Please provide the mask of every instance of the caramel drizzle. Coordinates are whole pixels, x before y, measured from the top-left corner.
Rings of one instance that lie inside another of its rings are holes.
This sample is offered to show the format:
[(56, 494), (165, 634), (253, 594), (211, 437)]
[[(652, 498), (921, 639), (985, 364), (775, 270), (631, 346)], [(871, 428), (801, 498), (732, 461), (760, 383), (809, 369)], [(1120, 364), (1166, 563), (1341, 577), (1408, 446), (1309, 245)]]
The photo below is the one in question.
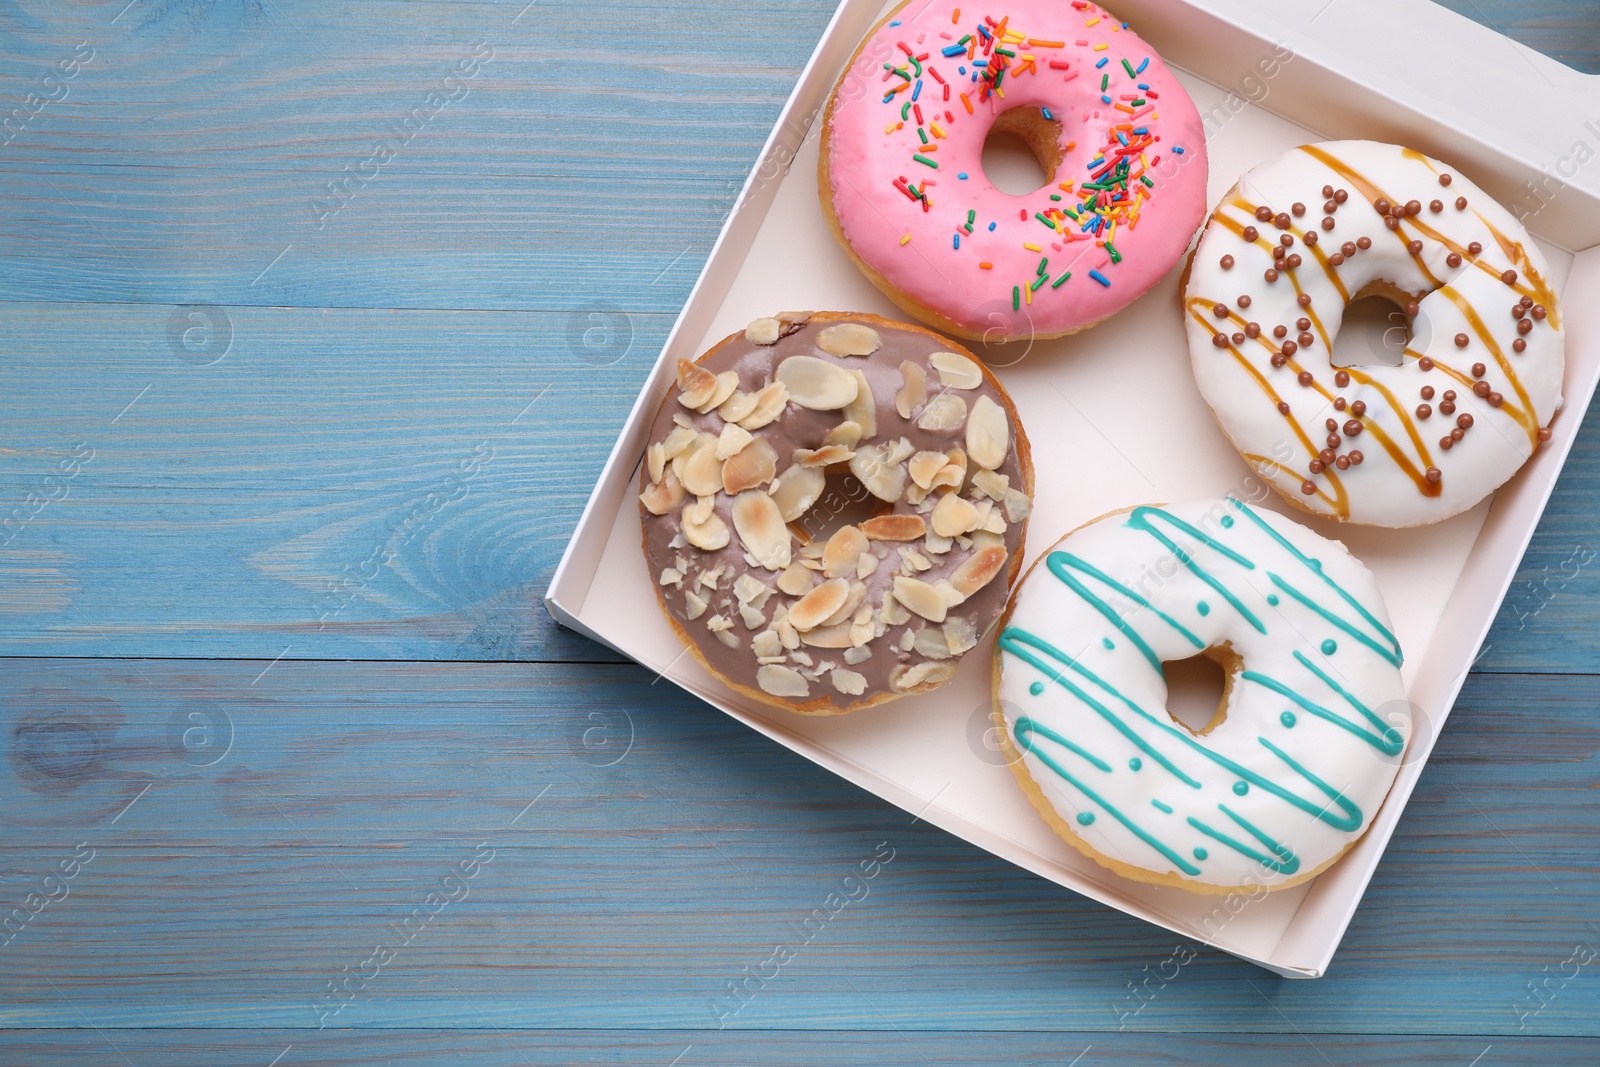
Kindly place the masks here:
[[(1442, 493), (1442, 483), (1427, 481), (1425, 469), (1432, 464), (1431, 457), (1408, 408), (1386, 387), (1358, 368), (1342, 368), (1355, 380), (1371, 386), (1380, 394), (1402, 424), (1417, 452), (1417, 463), (1370, 415), (1354, 416), (1409, 478), (1424, 497), (1439, 497)], [(1344, 307), (1349, 305), (1349, 292), (1318, 246), (1305, 246), (1317, 256), (1319, 264), (1341, 294)], [(1325, 325), (1313, 307), (1306, 307), (1304, 312), (1312, 322), (1331, 361), (1332, 347)], [(1243, 240), (1244, 224), (1220, 212), (1216, 218)], [(1231, 204), (1253, 219), (1256, 206), (1236, 195)], [(1297, 295), (1304, 292), (1294, 271), (1284, 271)], [(1319, 381), (1314, 381), (1315, 390), (1331, 402), (1334, 395)], [(1291, 357), (1286, 364), (1296, 373), (1308, 369)], [(1301, 434), (1313, 458), (1322, 451)], [(1280, 352), (1259, 336), (1258, 341), (1274, 355)], [(1323, 473), (1336, 483), (1337, 477), (1326, 467)], [(1209, 326), (1215, 325), (1201, 314), (1198, 318)], [(1250, 244), (1262, 246), (1258, 230), (1258, 239)], [(1237, 318), (1230, 308), (1229, 322)], [(1347, 510), (1340, 510), (1341, 517), (1348, 517)], [(1312, 480), (1308, 472), (1302, 481)], [(1269, 252), (1272, 245), (1270, 241), (1265, 244)], [(1346, 494), (1339, 488), (1340, 500)], [(1304, 230), (1299, 235), (1303, 244)]]
[[(1401, 422), (1417, 452), (1418, 463), (1413, 463), (1411, 459), (1380, 425), (1364, 414), (1357, 417), (1365, 430), (1373, 436), (1407, 476), (1412, 480), (1421, 494), (1426, 497), (1439, 497), (1442, 492), (1442, 483), (1428, 481), (1424, 470), (1433, 463), (1410, 412), (1388, 388), (1358, 368), (1341, 368), (1355, 380), (1370, 386), (1382, 395), (1385, 401)], [(1303, 309), (1319, 335), (1331, 369), (1332, 347), (1330, 337), (1320, 317), (1312, 305)], [(1291, 271), (1289, 278), (1298, 296), (1303, 292), (1297, 277)]]
[[(1246, 223), (1241, 223), (1223, 213), (1219, 210), (1215, 216), (1216, 220), (1233, 232), (1242, 240)], [(1253, 216), (1256, 207), (1236, 196), (1231, 205), (1241, 210), (1254, 221)], [(1256, 241), (1246, 242), (1258, 247), (1264, 247), (1270, 253), (1273, 242), (1264, 240), (1259, 229)]]
[(1535, 450), (1538, 445), (1538, 420), (1533, 411), (1531, 399), (1499, 346), (1495, 341), (1477, 310), (1451, 287), (1446, 286), (1437, 291), (1444, 294), (1455, 304), (1506, 375), (1523, 408), (1502, 404), (1500, 408), (1513, 418), (1526, 432)]
[(1305, 230), (1300, 230), (1299, 235), (1302, 246), (1314, 255), (1325, 274), (1333, 284), (1339, 293), (1342, 301), (1347, 306), (1351, 301), (1351, 297), (1343, 281), (1339, 276), (1336, 269), (1329, 262), (1327, 256), (1322, 252), (1320, 238), (1317, 244), (1311, 245), (1304, 245)]
[[(1432, 466), (1431, 455), (1411, 412), (1390, 389), (1359, 368), (1342, 368), (1351, 378), (1379, 393), (1404, 427), (1417, 455), (1416, 463), (1385, 430), (1366, 415), (1356, 417), (1366, 429), (1426, 497), (1436, 497), (1442, 494), (1442, 482), (1428, 482), (1423, 468)], [(1531, 442), (1537, 447), (1538, 422), (1525, 387), (1476, 310), (1430, 271), (1419, 254), (1410, 253), (1407, 237), (1397, 228), (1391, 231), (1429, 283), (1459, 308), (1506, 377), (1522, 405), (1502, 404), (1500, 408), (1528, 434)], [(1552, 328), (1559, 328), (1559, 314), (1552, 290), (1529, 261), (1522, 243), (1510, 239), (1475, 210), (1505, 256), (1519, 267), (1519, 281), (1509, 288), (1545, 304)], [(1355, 187), (1372, 205), (1386, 194), (1366, 176), (1314, 144), (1300, 147)], [(1476, 268), (1499, 279), (1494, 269), (1415, 215), (1405, 220), (1422, 234), (1451, 249)], [(1308, 253), (1312, 254), (1347, 308), (1350, 301), (1349, 291), (1318, 245), (1304, 245), (1305, 229), (1290, 226)], [(1248, 368), (1274, 404), (1283, 400), (1253, 365), (1229, 341), (1228, 350)], [(1313, 324), (1331, 361), (1332, 348), (1324, 322), (1312, 306), (1303, 310)], [(1434, 364), (1470, 391), (1475, 382), (1459, 370), (1435, 359)], [(1246, 225), (1218, 211), (1215, 218), (1242, 240)], [(1205, 301), (1193, 298), (1190, 312), (1211, 331), (1217, 325), (1204, 316)], [(1320, 453), (1297, 420), (1286, 417), (1312, 456)], [(1324, 469), (1339, 496), (1338, 508), (1341, 516), (1347, 516), (1344, 491), (1331, 469)], [(1230, 204), (1253, 219), (1257, 206), (1236, 195)], [(1403, 149), (1404, 156), (1418, 159), (1436, 173), (1431, 160), (1412, 149)], [(1270, 253), (1274, 244), (1259, 235), (1250, 243)], [(1298, 296), (1304, 292), (1294, 271), (1285, 271)], [(1318, 381), (1313, 383), (1318, 393), (1331, 400), (1333, 395)], [(1291, 357), (1285, 363), (1298, 374), (1304, 368)], [(1244, 323), (1230, 308), (1229, 321)], [(1278, 354), (1263, 337), (1257, 343)], [(1318, 494), (1333, 503), (1319, 488)], [(1421, 355), (1408, 348), (1406, 354)]]
[[(1506, 377), (1522, 406), (1502, 404), (1501, 409), (1527, 433), (1532, 444), (1537, 447), (1538, 424), (1530, 397), (1515, 371), (1479, 314), (1453, 287), (1441, 284), (1423, 267), (1424, 272), (1435, 284), (1434, 292), (1441, 293), (1459, 309)], [(1519, 282), (1509, 287), (1545, 305), (1552, 328), (1559, 328), (1559, 316), (1553, 294), (1540, 274), (1529, 262), (1522, 244), (1511, 240), (1475, 211), (1476, 216), (1490, 232), (1501, 250), (1518, 268)], [(1382, 190), (1362, 174), (1315, 145), (1305, 145), (1300, 148), (1357, 187), (1370, 202), (1386, 197)], [(1464, 261), (1498, 279), (1499, 274), (1465, 248), (1421, 220), (1421, 216), (1411, 216), (1406, 221), (1418, 231), (1462, 256)], [(1415, 150), (1405, 149), (1403, 154), (1421, 161), (1436, 173), (1431, 161)], [(1473, 383), (1452, 369), (1452, 374), (1470, 390)], [(1405, 239), (1398, 229), (1391, 231), (1401, 240)], [(1533, 288), (1520, 283), (1526, 277)], [(1421, 265), (1417, 256), (1412, 259)]]
[[(1524, 276), (1532, 281), (1533, 289), (1518, 284), (1514, 290), (1545, 305), (1552, 328), (1560, 328), (1559, 306), (1552, 289), (1547, 285), (1537, 269), (1533, 267), (1521, 242), (1514, 241), (1486, 219), (1474, 208), (1473, 213), (1490, 232), (1503, 254), (1517, 265), (1519, 276), (1519, 283)], [(1417, 150), (1407, 148), (1401, 150), (1404, 156), (1418, 160), (1436, 174), (1442, 173), (1434, 166), (1433, 161)], [(1452, 246), (1454, 250), (1465, 257), (1467, 253), (1458, 247)], [(1493, 270), (1475, 262), (1480, 268), (1492, 274)]]
[[(1291, 229), (1283, 232), (1292, 232), (1296, 234), (1307, 251), (1314, 255), (1325, 274), (1338, 291), (1346, 304), (1350, 303), (1350, 295), (1342, 280), (1321, 249), (1320, 243), (1312, 245), (1305, 244), (1304, 239), (1307, 231), (1303, 229), (1294, 229), (1291, 223)], [(1219, 213), (1217, 217), (1227, 229), (1231, 230), (1242, 239), (1245, 224), (1238, 223), (1233, 219)], [(1236, 195), (1231, 204), (1253, 219), (1256, 206)], [(1263, 243), (1258, 231), (1258, 239), (1251, 243), (1259, 247)], [(1266, 246), (1269, 252), (1273, 246), (1272, 241), (1267, 241)]]
[[(1275, 408), (1285, 400), (1273, 387), (1259, 368), (1234, 345), (1230, 338), (1227, 348), (1232, 357), (1254, 378), (1260, 388), (1273, 403)], [(1348, 495), (1332, 465), (1321, 472), (1326, 475), (1335, 495), (1331, 497), (1318, 488), (1317, 494), (1327, 501), (1340, 518), (1348, 518), (1350, 513)], [(1216, 302), (1207, 303), (1202, 297), (1189, 297), (1186, 302), (1188, 313), (1213, 335), (1217, 332), (1215, 320), (1205, 317)], [(1322, 451), (1310, 437), (1305, 428), (1292, 413), (1281, 415), (1308, 453), (1314, 458)], [(1273, 354), (1277, 354), (1270, 341), (1259, 335), (1254, 340)], [(1244, 320), (1229, 308), (1228, 322), (1244, 326)], [(1314, 388), (1326, 398), (1331, 399), (1331, 394), (1318, 382), (1313, 382)], [(1295, 474), (1301, 485), (1312, 480), (1307, 474)], [(1285, 470), (1291, 470), (1273, 461), (1268, 461)]]
[[(1512, 240), (1475, 210), (1475, 215), (1490, 232), (1501, 251), (1518, 271), (1518, 281), (1508, 288), (1545, 305), (1552, 328), (1560, 328), (1559, 308), (1552, 289), (1529, 260), (1522, 243)], [(1393, 200), (1364, 175), (1316, 145), (1302, 145), (1299, 149), (1316, 158), (1358, 188), (1371, 204), (1380, 198)], [(1460, 255), (1474, 267), (1498, 279), (1500, 274), (1469, 251), (1423, 221), (1421, 216), (1412, 216), (1405, 223)], [(1434, 173), (1439, 173), (1426, 156), (1412, 149), (1402, 149), (1402, 155), (1420, 160)], [(1432, 281), (1438, 282), (1418, 261), (1420, 266)]]
[[(1434, 368), (1442, 372), (1470, 391), (1475, 383), (1475, 379), (1452, 365), (1442, 362), (1436, 357), (1431, 357), (1434, 362)], [(1526, 428), (1527, 421), (1533, 417), (1529, 412), (1506, 401), (1501, 406), (1513, 419)], [(1409, 348), (1405, 349), (1404, 354), (1420, 358), (1425, 354)], [(1537, 426), (1533, 433), (1537, 436)]]
[[(1355, 186), (1373, 208), (1378, 199), (1389, 199), (1382, 189), (1364, 175), (1345, 164), (1316, 145), (1301, 145), (1300, 149), (1320, 161)], [(1410, 253), (1409, 242), (1398, 226), (1388, 231), (1406, 249), (1406, 253), (1435, 289), (1442, 284), (1442, 280), (1432, 274), (1418, 253)], [(1418, 220), (1420, 215), (1405, 220), (1420, 230), (1428, 231), (1438, 241), (1447, 245), (1467, 258), (1466, 250), (1450, 241)], [(1476, 265), (1481, 266), (1476, 259), (1468, 259)]]
[[(1270, 467), (1286, 475), (1298, 486), (1304, 485), (1308, 480), (1303, 473), (1279, 461), (1258, 454), (1244, 453), (1243, 458), (1257, 468), (1259, 472), (1266, 473), (1265, 468)], [(1314, 495), (1320, 498), (1337, 511), (1341, 518), (1348, 517), (1348, 510), (1340, 507), (1328, 493), (1311, 482), (1314, 487)]]

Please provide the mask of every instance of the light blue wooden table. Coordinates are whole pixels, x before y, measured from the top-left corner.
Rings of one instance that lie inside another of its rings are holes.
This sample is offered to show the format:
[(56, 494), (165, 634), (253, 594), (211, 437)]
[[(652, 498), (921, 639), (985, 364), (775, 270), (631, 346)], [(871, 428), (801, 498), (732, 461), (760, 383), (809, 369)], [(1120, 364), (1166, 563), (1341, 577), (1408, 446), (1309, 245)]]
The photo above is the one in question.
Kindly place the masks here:
[[(538, 601), (608, 448), (786, 94), (831, 12), (829, 0), (759, 4), (446, 0), (2, 0), (0, 7), (0, 348), (0, 913), (0, 1062), (7, 1065), (632, 1064), (1581, 1064), (1599, 1061), (1600, 895), (1599, 433), (1585, 431), (1490, 641), (1327, 979), (1287, 983), (1207, 949), (1175, 968), (1175, 938), (1031, 877), (846, 785), (549, 621)], [(1588, 69), (1600, 69), (1600, 13), (1587, 0), (1454, 0), (1463, 13)], [(861, 861), (886, 847), (895, 857), (855, 902), (733, 1016), (722, 999)]]

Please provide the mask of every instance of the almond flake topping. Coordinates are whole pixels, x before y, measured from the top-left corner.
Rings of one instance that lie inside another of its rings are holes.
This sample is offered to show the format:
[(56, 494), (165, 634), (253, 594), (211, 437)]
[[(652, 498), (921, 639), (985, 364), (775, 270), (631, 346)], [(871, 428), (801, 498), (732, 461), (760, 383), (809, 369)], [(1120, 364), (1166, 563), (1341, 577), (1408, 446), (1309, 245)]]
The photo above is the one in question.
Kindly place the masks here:
[(776, 381), (787, 388), (789, 399), (803, 407), (814, 410), (835, 410), (846, 407), (858, 395), (858, 386), (854, 376), (834, 363), (815, 357), (802, 355), (789, 357), (779, 364), (776, 373)]
[(930, 358), (930, 363), (938, 374), (941, 382), (945, 387), (965, 390), (978, 388), (983, 383), (983, 374), (978, 365), (966, 356), (956, 353), (944, 351), (934, 353)]
[(866, 356), (877, 350), (881, 345), (881, 336), (869, 326), (856, 323), (839, 323), (827, 327), (820, 332), (817, 338), (817, 345), (824, 351), (839, 357)]

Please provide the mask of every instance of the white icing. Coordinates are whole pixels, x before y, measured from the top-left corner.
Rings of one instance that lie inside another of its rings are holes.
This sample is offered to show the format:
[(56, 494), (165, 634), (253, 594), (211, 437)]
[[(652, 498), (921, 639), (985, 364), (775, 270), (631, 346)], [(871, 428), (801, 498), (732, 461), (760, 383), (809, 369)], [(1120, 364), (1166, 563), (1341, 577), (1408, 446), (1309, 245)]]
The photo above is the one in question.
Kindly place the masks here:
[[(1022, 586), (1001, 641), (999, 694), (1007, 726), (1030, 775), (1059, 816), (1097, 852), (1113, 861), (1210, 885), (1274, 884), (1316, 870), (1364, 832), (1391, 785), (1411, 728), (1392, 630), (1374, 578), (1343, 546), (1277, 515), (1228, 498), (1146, 508), (1110, 516), (1074, 532), (1048, 551)], [(1224, 722), (1199, 737), (1167, 714), (1167, 681), (1130, 633), (1164, 663), (1228, 644), (1242, 660), (1232, 684)], [(1193, 819), (1270, 859), (1263, 864), (1194, 825)], [(1051, 559), (1105, 604), (1099, 607), (1056, 574)], [(1275, 856), (1240, 820), (1288, 851)], [(1262, 783), (1271, 782), (1301, 799), (1298, 806)], [(1169, 852), (1143, 839), (1124, 819), (1145, 831)], [(1122, 586), (1122, 591), (1087, 572), (1090, 567)], [(1309, 774), (1326, 783), (1339, 799), (1315, 786)], [(1045, 736), (1048, 729), (1081, 751)]]
[[(1364, 524), (1399, 527), (1439, 521), (1473, 506), (1514, 474), (1535, 450), (1538, 428), (1547, 425), (1561, 404), (1563, 345), (1560, 317), (1543, 256), (1513, 216), (1457, 171), (1399, 146), (1348, 140), (1298, 148), (1244, 175), (1213, 215), (1195, 255), (1184, 305), (1197, 384), (1233, 443), (1287, 498), (1316, 512)], [(1350, 385), (1338, 387), (1329, 357), (1347, 299), (1378, 280), (1422, 297), (1402, 366), (1356, 367)], [(1335, 418), (1342, 441), (1333, 452), (1361, 451), (1363, 463), (1313, 474), (1309, 464), (1328, 445), (1326, 419)], [(1271, 329), (1283, 323), (1297, 342), (1300, 317), (1310, 317), (1314, 341), (1279, 369), (1269, 362), (1280, 346)], [(1303, 264), (1268, 284), (1263, 273), (1273, 265), (1272, 248), (1287, 231)], [(1551, 313), (1522, 335), (1510, 308), (1527, 294)], [(1391, 232), (1372, 202), (1380, 198), (1423, 206)], [(1285, 214), (1298, 201), (1307, 210), (1284, 231), (1253, 216), (1260, 205)], [(1482, 362), (1490, 389), (1505, 398), (1499, 409), (1473, 394), (1472, 365)], [(1324, 185), (1349, 192), (1349, 200), (1333, 211), (1334, 229), (1323, 231)], [(1366, 404), (1362, 433), (1345, 435), (1351, 412), (1334, 408), (1333, 397)], [(1366, 236), (1372, 247), (1325, 271), (1321, 259)], [(1462, 415), (1472, 415), (1472, 427), (1447, 451), (1440, 444)], [(1318, 148), (1370, 183), (1370, 188), (1310, 153)], [(1417, 417), (1423, 385), (1435, 388), (1430, 418)], [(1437, 496), (1418, 488), (1429, 467), (1438, 469)], [(1231, 340), (1249, 321), (1261, 325), (1260, 339)], [(1258, 228), (1258, 241), (1249, 244), (1228, 225)], [(1380, 440), (1380, 430), (1415, 471), (1410, 474)], [(1454, 389), (1456, 412), (1440, 413), (1442, 393)], [(1213, 305), (1228, 304), (1230, 319), (1215, 318)], [(1302, 369), (1315, 377), (1311, 388), (1296, 381)], [(1309, 310), (1296, 304), (1298, 291), (1312, 296)], [(1507, 268), (1518, 272), (1514, 286), (1500, 280)], [(1231, 337), (1227, 348), (1213, 344), (1219, 330)], [(1418, 364), (1424, 355), (1440, 365), (1426, 372)], [(1307, 231), (1318, 234), (1314, 250), (1302, 242)], [(1452, 250), (1463, 257), (1458, 267), (1447, 265)], [(1278, 397), (1290, 404), (1289, 416), (1277, 410)], [(1475, 309), (1482, 325), (1473, 324), (1464, 308)], [(1527, 342), (1523, 353), (1512, 350), (1519, 335)], [(1414, 257), (1407, 248), (1413, 240), (1424, 245)], [(1234, 257), (1231, 270), (1220, 266), (1223, 255)], [(1483, 245), (1478, 257), (1467, 252), (1473, 242)], [(1457, 334), (1467, 335), (1467, 348), (1456, 347)]]

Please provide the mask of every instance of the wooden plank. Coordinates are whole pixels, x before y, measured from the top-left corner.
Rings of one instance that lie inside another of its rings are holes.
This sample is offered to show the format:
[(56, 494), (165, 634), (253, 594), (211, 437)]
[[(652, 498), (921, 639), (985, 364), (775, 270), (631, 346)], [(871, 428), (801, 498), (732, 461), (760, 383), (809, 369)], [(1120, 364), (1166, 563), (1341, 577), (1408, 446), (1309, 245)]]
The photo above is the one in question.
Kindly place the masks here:
[(1247, 1035), (1174, 1035), (1100, 1032), (923, 1034), (819, 1030), (803, 1032), (550, 1030), (490, 1029), (482, 1024), (464, 1029), (387, 1031), (203, 1030), (21, 1031), (0, 1035), (0, 1049), (27, 1063), (71, 1063), (76, 1067), (125, 1067), (132, 1063), (160, 1063), (167, 1067), (265, 1067), (278, 1055), (280, 1067), (400, 1067), (447, 1062), (457, 1067), (494, 1067), (554, 1063), (578, 1067), (707, 1067), (758, 1064), (785, 1067), (825, 1063), (842, 1067), (929, 1067), (933, 1065), (1066, 1064), (1082, 1052), (1082, 1064), (1148, 1067), (1279, 1067), (1288, 1062), (1332, 1067), (1369, 1067), (1374, 1063), (1403, 1063), (1413, 1067), (1462, 1067), (1487, 1051), (1480, 1062), (1498, 1067), (1534, 1067), (1591, 1062), (1597, 1053), (1594, 1041), (1583, 1039), (1362, 1036), (1319, 1034)]
[[(628, 668), (297, 664), (297, 656), (593, 659), (595, 647), (554, 633), (533, 603), (641, 376), (832, 3), (583, 5), (587, 64), (567, 60), (568, 11), (518, 3), (138, 4), (113, 1), (7, 10), (0, 89), (19, 100), (83, 41), (95, 59), (0, 152), (3, 408), (0, 501), (25, 501), (80, 444), (95, 450), (70, 487), (0, 549), (0, 654), (257, 656), (260, 663), (9, 661), (0, 673), (7, 756), (0, 774), (0, 890), (17, 902), (86, 841), (96, 857), (70, 880), (71, 894), (4, 936), (5, 1022), (73, 1026), (284, 1024), (281, 1032), (115, 1031), (115, 1049), (92, 1030), (0, 1034), (15, 1062), (472, 1062), (1063, 1062), (1089, 1044), (1106, 1063), (1587, 1062), (1598, 1011), (1588, 968), (1565, 975), (1595, 910), (1593, 678), (1475, 676), (1330, 979), (1290, 985), (1203, 951), (1141, 1004), (1130, 987), (1167, 967), (1172, 939), (1058, 891), (905, 817)], [(1497, 670), (1594, 670), (1591, 474), (1568, 473), (1483, 663)], [(733, 1026), (1077, 1027), (1077, 1033), (910, 1036), (826, 1031), (795, 1038), (713, 1031), (716, 997), (882, 840), (898, 850), (873, 890), (733, 1020)], [(496, 855), (334, 1024), (488, 1030), (315, 1033), (318, 984), (342, 974), (485, 839)], [(1448, 2), (1575, 63), (1596, 63), (1595, 11), (1576, 0)], [(495, 54), (413, 137), (394, 130), (481, 43)], [(548, 371), (559, 409), (530, 430), (501, 407)], [(607, 1024), (694, 1030), (493, 1032), (596, 1018)], [(443, 479), (484, 440), (496, 449), (458, 495)], [(1168, 1035), (1171, 1028), (1296, 1030), (1307, 1036)], [(227, 321), (236, 345), (214, 364), (206, 330)], [(574, 344), (594, 324), (643, 347)], [(1596, 471), (1591, 431), (1571, 471)], [(369, 163), (381, 138), (397, 138), (393, 161)], [(405, 308), (396, 313), (304, 311), (305, 307)], [(1491, 1036), (1391, 1038), (1404, 1029)]]
[[(79, 305), (37, 302), (13, 305), (0, 320), (0, 348), (9, 358), (0, 409), (10, 449), (0, 460), (0, 654), (342, 658), (612, 660), (609, 651), (554, 627), (538, 601), (670, 321), (669, 316), (592, 309), (566, 314), (231, 307), (212, 314), (151, 305)], [(1591, 672), (1600, 660), (1600, 428), (1588, 421), (1478, 665), (1486, 671)]]
[(536, 658), (615, 659), (609, 651), (554, 628), (539, 599), (670, 320), (666, 316), (233, 308), (214, 340), (221, 361), (200, 367), (173, 354), (189, 350), (167, 336), (172, 307), (17, 304), (0, 321), (0, 348), (8, 358), (2, 410), (9, 448), (0, 461), (0, 655), (51, 650), (70, 655), (485, 659)]
[[(815, 0), (749, 14), (693, 4), (665, 23), (632, 6), (594, 4), (592, 32), (616, 51), (554, 77), (539, 42), (559, 31), (552, 9), (532, 8), (446, 110), (318, 229), (306, 184), (340, 174), (451, 65), (511, 14), (486, 4), (281, 4), (213, 9), (192, 20), (133, 8), (120, 23), (97, 4), (36, 14), (0, 63), (0, 84), (24, 86), (81, 38), (95, 49), (62, 98), (37, 115), (0, 153), (0, 192), (14, 208), (0, 238), (0, 293), (12, 297), (0, 333), (8, 364), (0, 416), (13, 435), (0, 462), (0, 499), (13, 524), (0, 533), (0, 654), (613, 659), (605, 650), (555, 631), (536, 603), (631, 399), (829, 5)], [(1516, 671), (1591, 671), (1600, 635), (1584, 565), (1593, 532), (1587, 480), (1558, 497), (1481, 666)], [(547, 421), (522, 421), (464, 498), (434, 514), (429, 496), (520, 398), (558, 381)], [(62, 502), (33, 515), (54, 469), (77, 448), (94, 450)], [(294, 303), (422, 308), (369, 314), (259, 306)], [(1568, 481), (1597, 462), (1587, 434)], [(517, 308), (475, 315), (425, 310), (440, 307)], [(127, 303), (53, 303), (81, 297)], [(396, 555), (374, 570), (373, 552)]]
[[(94, 851), (59, 899), (22, 924), (0, 952), (6, 995), (0, 1026), (137, 1027), (473, 1026), (476, 1011), (499, 1028), (565, 1027), (604, 1004), (605, 1026), (777, 1028), (1270, 1031), (1593, 1036), (1600, 1030), (1600, 984), (1571, 960), (1575, 944), (1600, 945), (1600, 847), (1594, 804), (1600, 677), (1474, 676), (1328, 979), (1288, 983), (1202, 947), (1175, 953), (1178, 939), (1052, 886), (919, 822), (627, 666), (306, 663), (124, 662), (11, 660), (0, 665), (5, 890), (13, 908), (83, 846)], [(885, 856), (863, 897), (814, 930), (801, 924), (873, 856)], [(752, 999), (729, 1000), (729, 986), (792, 941), (797, 953)], [(347, 967), (371, 975), (348, 1004), (325, 997)], [(401, 941), (388, 965), (364, 964), (384, 939)], [(435, 890), (459, 897), (409, 920)]]
[(703, 2), (675, 5), (669, 19), (642, 5), (585, 4), (582, 55), (550, 48), (576, 29), (561, 7), (478, 3), (275, 0), (265, 4), (210, 4), (184, 15), (172, 5), (139, 5), (113, 20), (121, 2), (39, 8), (0, 65), (3, 96), (22, 100), (59, 62), (86, 55), (52, 101), (21, 123), (0, 155), (0, 188), (11, 222), (0, 230), (0, 297), (19, 300), (569, 310), (603, 299), (633, 310), (675, 313), (778, 112), (833, 9), (830, 0), (805, 0), (744, 9)]
[(1591, 415), (1584, 422), (1574, 448), (1499, 613), (1475, 668), (1482, 670), (1528, 672), (1546, 671), (1593, 672), (1600, 668), (1600, 420)]
[(1440, 4), (1474, 21), (1487, 26), (1584, 73), (1600, 74), (1600, 8), (1587, 0), (1539, 0), (1531, 3), (1526, 0), (1435, 0)]
[[(601, 298), (632, 311), (675, 312), (833, 4), (826, 0), (764, 5), (759, 12), (704, 3), (681, 5), (668, 20), (623, 3), (588, 4), (584, 32), (605, 45), (588, 63), (559, 62), (545, 44), (567, 32), (560, 9), (536, 5), (520, 17), (488, 3), (283, 2), (264, 5), (213, 5), (192, 19), (142, 5), (114, 22), (115, 2), (36, 13), (0, 66), (6, 98), (24, 98), (55, 65), (89, 54), (58, 99), (28, 118), (0, 155), (0, 194), (11, 207), (11, 224), (0, 231), (0, 296), (7, 299), (570, 311)], [(1596, 55), (1594, 10), (1571, 0), (1531, 17), (1506, 0), (1484, 12), (1477, 3), (1455, 0), (1463, 13), (1571, 57)], [(427, 119), (401, 124), (418, 107)]]

